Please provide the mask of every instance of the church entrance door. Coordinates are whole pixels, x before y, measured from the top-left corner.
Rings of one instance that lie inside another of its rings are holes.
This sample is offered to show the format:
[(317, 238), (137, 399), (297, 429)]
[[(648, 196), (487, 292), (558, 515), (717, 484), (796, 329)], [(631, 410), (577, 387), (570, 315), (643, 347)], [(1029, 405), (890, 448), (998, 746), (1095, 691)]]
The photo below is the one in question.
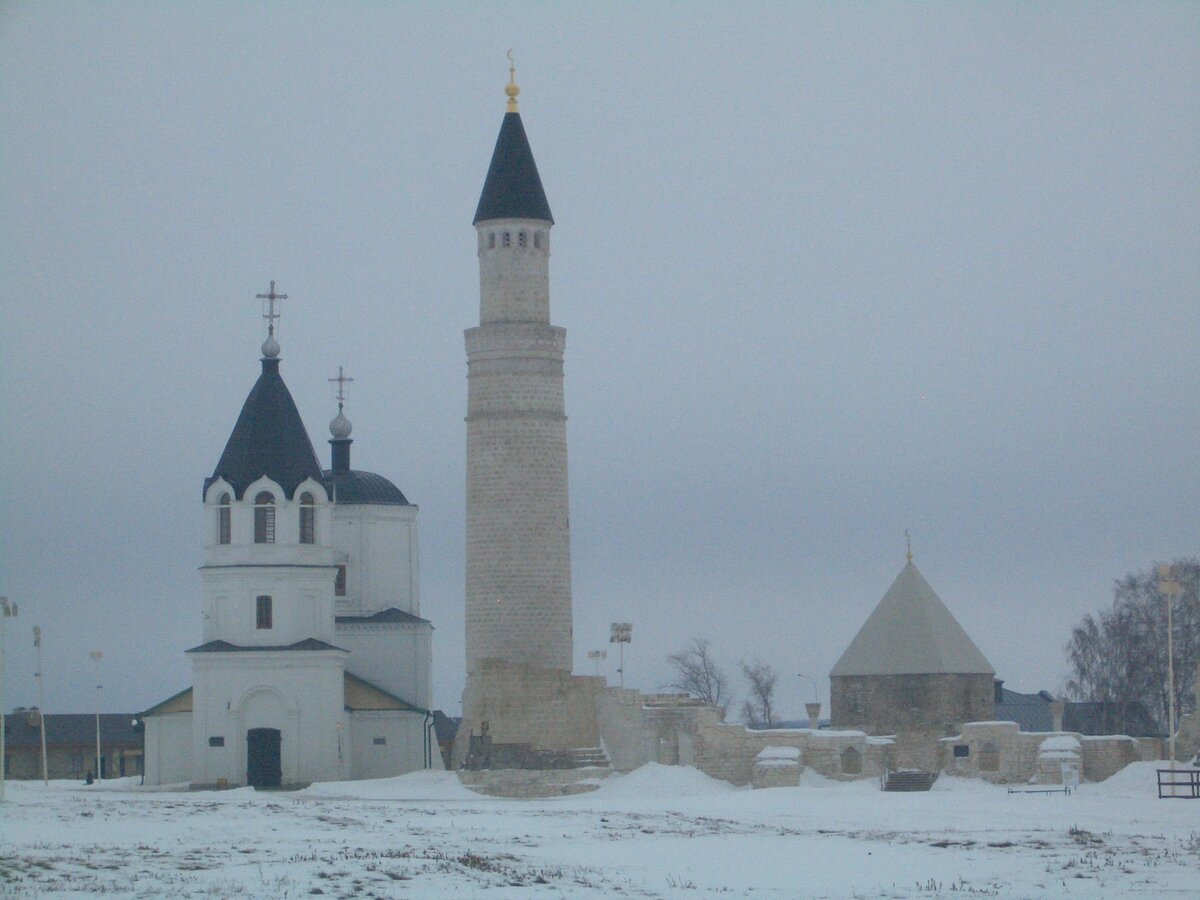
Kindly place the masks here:
[(281, 787), (281, 733), (278, 729), (264, 728), (255, 728), (247, 731), (247, 785), (258, 788)]

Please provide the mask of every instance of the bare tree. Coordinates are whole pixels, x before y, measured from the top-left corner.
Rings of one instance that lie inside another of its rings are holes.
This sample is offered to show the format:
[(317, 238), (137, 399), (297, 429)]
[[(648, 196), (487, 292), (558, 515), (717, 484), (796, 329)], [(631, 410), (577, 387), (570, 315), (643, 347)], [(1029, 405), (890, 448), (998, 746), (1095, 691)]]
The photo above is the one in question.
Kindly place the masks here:
[(723, 699), (728, 698), (728, 683), (726, 675), (715, 662), (710, 649), (710, 642), (706, 639), (692, 638), (687, 647), (679, 652), (668, 655), (667, 660), (676, 673), (675, 680), (666, 686), (687, 693), (715, 706), (720, 706)]
[(771, 728), (774, 722), (773, 707), (773, 696), (777, 680), (777, 674), (771, 666), (758, 660), (748, 664), (744, 659), (740, 664), (740, 668), (749, 685), (749, 695), (742, 705), (743, 716), (751, 726)]
[(1168, 705), (1173, 702), (1179, 715), (1194, 708), (1193, 682), (1200, 666), (1200, 562), (1194, 559), (1175, 561), (1182, 594), (1173, 602), (1175, 697), (1168, 697), (1166, 600), (1160, 592), (1156, 567), (1115, 581), (1113, 604), (1096, 615), (1087, 614), (1075, 628), (1065, 649), (1071, 670), (1065, 689), (1075, 699), (1101, 703), (1105, 729), (1120, 732), (1128, 729), (1135, 704), (1144, 704), (1161, 723), (1168, 721)]

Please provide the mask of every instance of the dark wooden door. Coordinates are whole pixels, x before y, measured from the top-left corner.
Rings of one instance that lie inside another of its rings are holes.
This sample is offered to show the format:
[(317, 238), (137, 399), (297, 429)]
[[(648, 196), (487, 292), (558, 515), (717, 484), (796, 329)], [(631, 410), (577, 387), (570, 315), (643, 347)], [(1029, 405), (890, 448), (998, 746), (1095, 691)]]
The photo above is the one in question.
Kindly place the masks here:
[(264, 728), (255, 728), (247, 731), (247, 784), (254, 787), (281, 787), (281, 733), (278, 729)]

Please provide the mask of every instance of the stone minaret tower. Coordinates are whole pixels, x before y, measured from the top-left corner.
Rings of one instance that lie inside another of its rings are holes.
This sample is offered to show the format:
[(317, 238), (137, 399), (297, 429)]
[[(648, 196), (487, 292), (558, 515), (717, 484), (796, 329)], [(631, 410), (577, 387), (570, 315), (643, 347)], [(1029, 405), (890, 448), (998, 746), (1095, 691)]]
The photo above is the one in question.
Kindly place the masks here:
[(467, 690), (464, 695), (464, 732), (486, 724), (492, 740), (548, 747), (587, 739), (561, 733), (558, 724), (547, 725), (545, 701), (539, 689), (554, 681), (569, 682), (573, 659), (566, 433), (563, 388), (564, 329), (550, 324), (548, 273), (552, 217), (516, 103), (518, 88), (510, 78), (508, 104), (475, 216), (480, 274), (480, 325), (465, 332), (468, 361), (466, 615)]

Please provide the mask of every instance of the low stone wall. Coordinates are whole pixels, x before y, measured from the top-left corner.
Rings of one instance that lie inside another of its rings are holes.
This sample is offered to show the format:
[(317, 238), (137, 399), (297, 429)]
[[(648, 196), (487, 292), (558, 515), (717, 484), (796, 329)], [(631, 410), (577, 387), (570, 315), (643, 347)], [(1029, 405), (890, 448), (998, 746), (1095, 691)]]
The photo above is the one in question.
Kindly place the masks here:
[(964, 725), (960, 735), (940, 739), (940, 769), (948, 774), (978, 778), (997, 783), (1028, 783), (1034, 780), (1061, 783), (1061, 766), (1047, 759), (1039, 772), (1039, 749), (1050, 738), (1067, 737), (1075, 739), (1081, 748), (1081, 775), (1084, 781), (1103, 781), (1132, 762), (1159, 758), (1162, 751), (1160, 740), (1152, 738), (1134, 738), (1122, 735), (1088, 736), (1065, 732), (1021, 732), (1015, 722), (975, 722)]
[(879, 778), (890, 765), (893, 743), (889, 738), (870, 737), (859, 731), (837, 731), (802, 729), (751, 730), (743, 725), (717, 723), (701, 725), (697, 731), (697, 751), (695, 765), (707, 774), (740, 785), (752, 784), (758, 755), (768, 746), (798, 747), (805, 768), (810, 768), (826, 777), (842, 780), (855, 780), (863, 778)]

